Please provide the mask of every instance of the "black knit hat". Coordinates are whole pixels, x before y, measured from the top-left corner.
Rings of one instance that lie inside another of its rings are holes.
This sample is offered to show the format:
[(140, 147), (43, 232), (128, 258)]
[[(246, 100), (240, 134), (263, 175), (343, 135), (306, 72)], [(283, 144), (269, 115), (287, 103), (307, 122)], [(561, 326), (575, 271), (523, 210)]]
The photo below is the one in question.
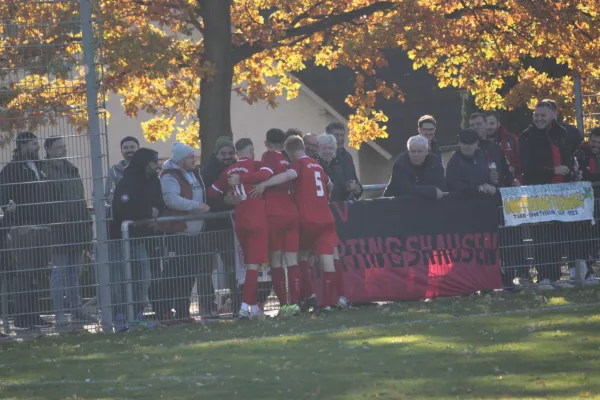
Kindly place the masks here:
[(47, 138), (44, 142), (44, 148), (47, 150), (57, 141), (63, 138), (59, 136), (54, 136)]
[(120, 147), (122, 148), (123, 144), (130, 141), (136, 143), (138, 146), (139, 148), (139, 142), (137, 138), (131, 136), (127, 136), (122, 139), (120, 143)]

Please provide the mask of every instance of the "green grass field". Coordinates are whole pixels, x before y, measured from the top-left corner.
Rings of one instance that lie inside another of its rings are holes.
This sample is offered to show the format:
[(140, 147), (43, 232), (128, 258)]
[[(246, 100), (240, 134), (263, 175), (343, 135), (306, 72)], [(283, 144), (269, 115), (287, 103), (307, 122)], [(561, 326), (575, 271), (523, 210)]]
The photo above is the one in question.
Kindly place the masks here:
[(499, 294), (361, 308), (317, 317), (274, 318), (263, 321), (234, 322), (148, 330), (116, 335), (79, 335), (43, 338), (22, 342), (0, 342), (0, 399), (338, 399), (491, 398), (600, 398), (600, 288), (540, 293)]

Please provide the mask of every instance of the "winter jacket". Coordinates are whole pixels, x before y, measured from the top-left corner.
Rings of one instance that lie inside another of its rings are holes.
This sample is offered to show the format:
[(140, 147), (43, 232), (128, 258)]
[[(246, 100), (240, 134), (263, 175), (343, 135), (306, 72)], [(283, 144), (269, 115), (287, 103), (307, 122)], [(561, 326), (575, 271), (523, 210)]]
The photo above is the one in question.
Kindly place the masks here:
[[(158, 176), (146, 177), (146, 168), (149, 161), (157, 155), (154, 151), (142, 148), (135, 153), (131, 161), (124, 171), (123, 177), (116, 186), (113, 197), (112, 206), (113, 218), (110, 222), (110, 239), (121, 239), (121, 223), (126, 220), (140, 221), (152, 218), (152, 209), (155, 208), (162, 212), (164, 208), (164, 204), (160, 182)], [(154, 235), (154, 228), (147, 226), (134, 226), (130, 228), (130, 237), (148, 237)]]
[[(29, 162), (16, 157), (4, 167), (0, 173), (0, 205), (4, 207), (12, 200), (17, 204), (15, 212), (6, 212), (3, 222), (5, 234), (12, 227), (39, 225), (54, 223), (53, 212), (53, 203), (56, 199), (55, 186), (47, 181), (42, 162), (38, 160)], [(38, 176), (31, 167), (30, 162), (34, 164), (38, 172)]]
[(509, 167), (512, 167), (514, 171), (513, 176), (520, 181), (522, 181), (522, 175), (519, 158), (519, 149), (517, 136), (509, 132), (503, 127), (501, 126), (494, 136), (489, 136), (488, 138), (500, 146), (506, 158)]
[(567, 139), (566, 140), (569, 154), (572, 155), (577, 151), (580, 145), (584, 140), (584, 136), (578, 128), (572, 125), (565, 122), (557, 124), (562, 127), (566, 130)]
[(482, 150), (477, 149), (473, 157), (466, 157), (460, 151), (456, 151), (451, 157), (446, 168), (446, 187), (449, 192), (456, 192), (466, 194), (480, 194), (479, 187), (484, 184), (492, 184), (490, 176), (490, 171), (487, 157)]
[(432, 139), (430, 146), (429, 152), (441, 158), (441, 149), (437, 141), (438, 140)]
[[(183, 171), (171, 158), (163, 164), (160, 180), (165, 208), (163, 215), (167, 216), (172, 215), (183, 215), (197, 212), (206, 201), (206, 189), (198, 168), (191, 172)], [(194, 220), (196, 221), (177, 222), (164, 225), (163, 230), (170, 232), (185, 232), (189, 234), (200, 234), (204, 229), (204, 220)]]
[[(203, 178), (205, 187), (210, 188), (213, 184), (227, 167), (228, 166), (218, 161), (215, 155), (213, 153), (207, 162), (200, 170), (200, 176)], [(216, 212), (229, 211), (234, 209), (234, 207), (225, 203), (224, 196), (214, 196), (216, 197), (211, 197), (206, 200), (212, 212)], [(219, 218), (217, 219), (207, 220), (205, 229), (213, 231), (220, 230), (232, 230), (232, 224), (230, 218)]]
[(571, 163), (572, 166), (576, 158), (579, 165), (579, 169), (582, 173), (582, 181), (596, 182), (600, 181), (600, 154), (594, 154), (591, 149), (588, 143), (582, 143), (577, 150), (573, 156), (573, 160)]
[(519, 137), (519, 158), (523, 174), (523, 185), (533, 185), (557, 183), (565, 182), (567, 177), (558, 176), (554, 174), (554, 167), (561, 165), (570, 167), (571, 157), (567, 144), (567, 137), (566, 130), (557, 124), (553, 124), (545, 130), (540, 130), (534, 125), (530, 125)]
[(59, 225), (52, 225), (52, 231), (54, 238), (56, 244), (73, 244), (77, 246), (85, 248), (89, 247), (93, 239), (93, 234), (92, 219), (90, 214), (87, 209), (83, 183), (78, 168), (68, 161), (63, 159), (51, 160), (52, 159), (43, 161), (43, 168), (46, 173), (48, 181), (52, 183), (55, 189), (57, 203), (54, 204), (53, 210), (55, 221)]
[(421, 166), (416, 166), (411, 163), (408, 152), (403, 152), (394, 164), (390, 181), (384, 193), (384, 197), (411, 196), (416, 196), (429, 198), (433, 199), (437, 198), (437, 189), (444, 190), (445, 184), (444, 170), (441, 158), (434, 154), (428, 154), (424, 162)]
[[(338, 148), (335, 158), (332, 159), (330, 163), (326, 163), (323, 159), (319, 161), (325, 172), (330, 178), (334, 184), (334, 188), (332, 194), (331, 201), (345, 201), (355, 199), (359, 199), (362, 195), (362, 186), (359, 182), (351, 154), (344, 148)], [(360, 187), (360, 192), (355, 194), (347, 190), (347, 182), (353, 179)]]
[(499, 177), (498, 187), (508, 187), (513, 185), (514, 180), (514, 176), (510, 170), (507, 160), (500, 146), (491, 140), (481, 139), (483, 140), (479, 140), (479, 147), (483, 152), (486, 157), (488, 164), (495, 163), (497, 172)]

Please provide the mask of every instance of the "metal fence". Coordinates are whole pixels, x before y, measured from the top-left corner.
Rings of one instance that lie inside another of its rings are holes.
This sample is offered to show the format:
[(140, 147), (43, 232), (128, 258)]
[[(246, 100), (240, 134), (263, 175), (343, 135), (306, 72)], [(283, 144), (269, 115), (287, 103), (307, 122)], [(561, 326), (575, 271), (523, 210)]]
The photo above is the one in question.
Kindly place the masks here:
[[(0, 169), (0, 204), (3, 216), (0, 225), (0, 279), (2, 286), (2, 327), (5, 332), (16, 330), (21, 332), (97, 324), (102, 316), (83, 306), (89, 299), (100, 298), (100, 305), (110, 292), (108, 269), (104, 267), (108, 259), (105, 215), (103, 211), (103, 182), (108, 161), (106, 155), (106, 117), (101, 76), (101, 35), (96, 4), (89, 0), (32, 1), (31, 0), (0, 2)], [(98, 211), (93, 218), (86, 209), (93, 198)]]
[(574, 79), (574, 88), (576, 111), (577, 126), (580, 131), (587, 133), (593, 128), (600, 126), (600, 76), (583, 77), (577, 76)]

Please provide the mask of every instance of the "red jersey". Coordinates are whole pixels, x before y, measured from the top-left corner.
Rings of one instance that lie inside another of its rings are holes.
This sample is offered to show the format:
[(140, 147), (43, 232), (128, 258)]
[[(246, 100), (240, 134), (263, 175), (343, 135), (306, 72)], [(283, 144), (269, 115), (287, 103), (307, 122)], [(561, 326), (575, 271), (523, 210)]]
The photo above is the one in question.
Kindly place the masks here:
[(327, 185), (331, 180), (324, 171), (321, 165), (313, 159), (306, 156), (290, 164), (288, 168), (296, 173), (295, 197), (299, 212), (300, 220), (301, 224), (321, 224), (334, 222), (334, 218), (329, 206), (329, 197), (327, 191)]
[[(282, 185), (275, 186), (267, 189), (265, 193), (265, 197), (267, 205), (267, 215), (274, 216), (296, 216), (298, 212), (293, 196), (290, 192), (295, 187), (291, 181)], [(276, 175), (285, 172), (290, 164), (286, 157), (281, 152), (269, 150), (262, 155), (262, 163), (272, 171)]]
[[(237, 162), (227, 167), (213, 184), (209, 190), (209, 196), (213, 196), (221, 194), (225, 194), (231, 191), (242, 197), (242, 200), (236, 208), (236, 221), (241, 218), (248, 223), (265, 223), (265, 204), (264, 197), (256, 199), (252, 199), (249, 195), (254, 185), (270, 178), (273, 174), (270, 168), (258, 161), (251, 160), (247, 158), (242, 158)], [(233, 188), (229, 185), (228, 180), (231, 175), (240, 175), (240, 184)]]

